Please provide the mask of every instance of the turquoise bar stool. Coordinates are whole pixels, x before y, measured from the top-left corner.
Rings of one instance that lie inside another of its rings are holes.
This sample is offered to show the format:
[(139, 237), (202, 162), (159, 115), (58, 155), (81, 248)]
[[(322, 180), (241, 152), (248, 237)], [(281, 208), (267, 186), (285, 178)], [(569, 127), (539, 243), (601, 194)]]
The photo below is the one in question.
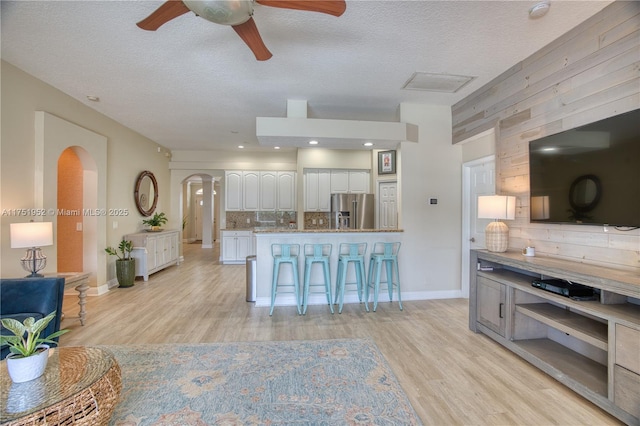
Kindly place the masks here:
[[(332, 244), (304, 244), (305, 262), (303, 289), (302, 314), (306, 314), (310, 289), (310, 287), (323, 287), (332, 315), (334, 312), (331, 293), (331, 285), (329, 263), (332, 250)], [(311, 274), (312, 266), (317, 263), (322, 266), (324, 282), (317, 284), (311, 283)]]
[(374, 300), (373, 311), (375, 312), (377, 307), (381, 281), (382, 266), (385, 265), (386, 275), (386, 282), (381, 282), (387, 285), (389, 300), (392, 301), (394, 287), (397, 288), (397, 294), (400, 310), (403, 310), (401, 298), (401, 293), (398, 263), (398, 254), (401, 242), (380, 242), (375, 244), (370, 255), (368, 281), (367, 281), (365, 298), (368, 302), (370, 288), (373, 287)]
[[(337, 303), (339, 297), (339, 313), (342, 312), (345, 290), (346, 286), (355, 284), (360, 302), (363, 302), (363, 291), (366, 286), (365, 267), (365, 261), (364, 257), (367, 249), (367, 243), (341, 243), (339, 247), (338, 264), (338, 268), (336, 282), (336, 293), (334, 303)], [(349, 264), (353, 264), (355, 271), (355, 282), (346, 283), (347, 272)], [(369, 311), (367, 300), (365, 298), (365, 309)]]
[[(270, 317), (273, 313), (275, 303), (276, 295), (280, 293), (294, 294), (295, 296), (298, 314), (301, 314), (301, 308), (299, 292), (298, 256), (300, 249), (300, 244), (272, 244), (271, 248), (272, 256), (274, 260), (273, 269), (273, 275), (271, 297), (271, 304)], [(292, 283), (286, 284), (279, 283), (279, 278), (280, 266), (284, 264), (290, 264), (293, 278)], [(281, 287), (286, 289), (293, 287), (293, 291), (289, 290), (280, 290)]]

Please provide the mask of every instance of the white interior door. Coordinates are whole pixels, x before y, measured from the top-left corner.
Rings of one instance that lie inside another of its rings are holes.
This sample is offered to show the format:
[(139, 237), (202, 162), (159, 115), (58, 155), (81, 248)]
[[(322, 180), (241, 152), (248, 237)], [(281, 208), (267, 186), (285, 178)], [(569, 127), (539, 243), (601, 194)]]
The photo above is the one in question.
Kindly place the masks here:
[(485, 243), (484, 230), (489, 221), (488, 219), (477, 219), (477, 198), (481, 195), (491, 195), (495, 194), (495, 156), (492, 155), (484, 158), (463, 164), (463, 219), (462, 254), (462, 280), (461, 284), (463, 296), (468, 297), (469, 289), (469, 273), (470, 249), (481, 249), (485, 247)]
[(378, 229), (397, 229), (397, 182), (380, 182), (378, 190)]

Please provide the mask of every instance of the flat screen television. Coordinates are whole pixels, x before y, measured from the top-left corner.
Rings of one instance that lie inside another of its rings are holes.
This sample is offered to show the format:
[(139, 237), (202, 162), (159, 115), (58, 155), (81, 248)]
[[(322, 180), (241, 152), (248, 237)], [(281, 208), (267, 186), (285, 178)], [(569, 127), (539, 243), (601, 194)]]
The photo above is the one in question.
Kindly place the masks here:
[(537, 223), (564, 223), (626, 227), (640, 227), (640, 108), (566, 131), (534, 140), (529, 143), (530, 186), (530, 221)]

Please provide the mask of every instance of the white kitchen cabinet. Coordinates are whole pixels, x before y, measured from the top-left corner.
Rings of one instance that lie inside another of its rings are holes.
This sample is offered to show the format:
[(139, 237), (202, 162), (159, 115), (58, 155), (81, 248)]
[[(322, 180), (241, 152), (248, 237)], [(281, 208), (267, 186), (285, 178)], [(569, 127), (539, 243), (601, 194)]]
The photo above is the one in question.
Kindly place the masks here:
[(278, 172), (264, 171), (260, 173), (260, 211), (275, 211), (278, 207), (278, 191), (279, 187)]
[(348, 193), (370, 193), (369, 185), (370, 179), (370, 175), (369, 171), (365, 170), (348, 170)]
[(260, 199), (260, 172), (254, 171), (242, 171), (243, 179), (243, 204), (242, 209), (245, 211), (258, 211), (260, 207), (259, 201)]
[(304, 211), (309, 211), (330, 212), (330, 202), (331, 188), (330, 184), (331, 180), (331, 171), (328, 169), (308, 169), (304, 171)]
[(289, 171), (276, 172), (268, 171), (225, 171), (226, 187), (225, 197), (226, 203), (225, 211), (296, 211), (296, 173)]
[(238, 231), (222, 230), (222, 244), (221, 248), (222, 262), (226, 264), (245, 264), (247, 256), (255, 254), (255, 250), (253, 242), (253, 231)]
[(225, 210), (230, 211), (241, 211), (243, 208), (243, 175), (241, 171), (227, 171), (225, 174)]
[(296, 173), (284, 171), (285, 172), (277, 172), (277, 202), (276, 209), (280, 211), (296, 211)]
[(165, 268), (179, 263), (179, 231), (175, 230), (157, 232), (145, 232), (125, 235), (123, 239), (132, 241), (134, 249), (131, 254), (132, 258), (136, 259), (136, 276), (142, 276), (144, 281), (148, 281), (149, 275)]
[(330, 193), (349, 193), (349, 171), (347, 170), (333, 169), (335, 170), (331, 170), (331, 189)]
[(296, 211), (296, 172), (278, 172), (264, 171), (260, 173), (260, 211)]
[(370, 178), (370, 172), (367, 170), (353, 170), (331, 169), (331, 188), (330, 193), (370, 193), (370, 186), (369, 182)]

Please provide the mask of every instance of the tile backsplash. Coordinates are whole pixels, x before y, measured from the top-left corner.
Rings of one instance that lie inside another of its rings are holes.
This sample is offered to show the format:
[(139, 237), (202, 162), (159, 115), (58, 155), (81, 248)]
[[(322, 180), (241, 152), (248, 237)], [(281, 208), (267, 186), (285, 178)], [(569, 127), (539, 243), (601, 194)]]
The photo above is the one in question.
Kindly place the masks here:
[(290, 222), (296, 222), (296, 211), (285, 212), (281, 211), (277, 212), (271, 211), (225, 211), (226, 223), (226, 229), (247, 229), (259, 227), (288, 227)]
[(304, 229), (330, 229), (330, 213), (326, 212), (304, 212)]

